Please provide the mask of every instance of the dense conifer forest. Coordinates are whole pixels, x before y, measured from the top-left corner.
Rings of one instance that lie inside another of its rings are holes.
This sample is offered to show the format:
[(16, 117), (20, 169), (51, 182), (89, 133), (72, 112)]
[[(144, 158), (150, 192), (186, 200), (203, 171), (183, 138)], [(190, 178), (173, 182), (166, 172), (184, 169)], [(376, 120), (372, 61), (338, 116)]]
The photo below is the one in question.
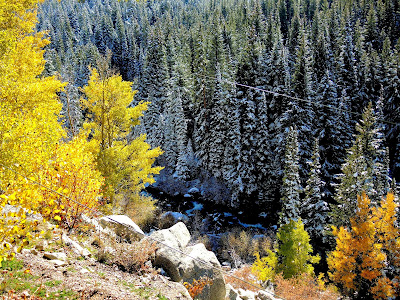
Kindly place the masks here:
[[(0, 5), (0, 214), (0, 270), (20, 251), (47, 233), (39, 228), (47, 222), (81, 238), (99, 215), (124, 214), (148, 230), (167, 228), (179, 221), (185, 221), (193, 232), (191, 239), (217, 258), (211, 250), (231, 269), (231, 274), (221, 278), (223, 298), (228, 277), (235, 273), (258, 289), (265, 289), (271, 280), (288, 299), (299, 299), (289, 293), (297, 289), (323, 299), (336, 299), (339, 294), (354, 299), (393, 299), (400, 296), (400, 234), (399, 225), (400, 133), (400, 6), (398, 0), (150, 0), (145, 1), (91, 0), (8, 0)], [(166, 211), (148, 194), (155, 191), (166, 199), (195, 207), (182, 212)], [(185, 285), (200, 293), (216, 279), (200, 277)], [(151, 260), (149, 249), (140, 248), (132, 260), (142, 257), (141, 267)], [(215, 225), (221, 216), (235, 220), (240, 227)], [(200, 212), (206, 204), (219, 212), (202, 217)], [(119, 236), (115, 244), (138, 245), (125, 236)], [(252, 220), (261, 224), (242, 223), (238, 216)], [(0, 296), (5, 291), (0, 277)], [(100, 248), (97, 259), (102, 261)]]
[[(203, 192), (209, 200), (235, 208), (255, 207), (257, 211), (267, 213), (273, 222), (279, 220), (278, 212), (284, 207), (307, 220), (316, 215), (325, 221), (328, 211), (342, 211), (341, 203), (350, 197), (354, 202), (359, 191), (364, 190), (377, 201), (400, 178), (400, 129), (399, 125), (400, 53), (400, 17), (398, 1), (238, 0), (176, 1), (65, 1), (47, 0), (40, 6), (38, 29), (46, 31), (52, 41), (46, 50), (46, 75), (58, 74), (69, 83), (66, 92), (62, 94), (66, 124), (70, 129), (79, 127), (84, 113), (79, 106), (80, 88), (88, 82), (89, 65), (95, 66), (99, 56), (108, 55), (110, 65), (127, 80), (134, 81), (138, 92), (134, 101), (151, 101), (138, 133), (146, 133), (149, 144), (160, 147), (166, 152), (156, 162), (164, 167), (164, 180), (187, 181), (198, 178), (209, 182)], [(345, 216), (337, 216), (338, 223)]]

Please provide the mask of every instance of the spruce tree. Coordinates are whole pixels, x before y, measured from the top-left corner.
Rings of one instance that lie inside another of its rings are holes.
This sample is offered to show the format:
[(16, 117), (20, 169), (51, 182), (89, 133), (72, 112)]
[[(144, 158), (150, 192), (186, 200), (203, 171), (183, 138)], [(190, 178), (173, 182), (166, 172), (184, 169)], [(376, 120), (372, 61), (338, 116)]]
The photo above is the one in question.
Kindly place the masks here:
[(324, 200), (324, 192), (323, 194), (325, 183), (321, 179), (321, 168), (319, 150), (319, 144), (318, 139), (315, 139), (312, 160), (309, 162), (310, 166), (310, 170), (305, 189), (305, 197), (300, 209), (302, 218), (306, 229), (310, 236), (312, 241), (322, 241), (324, 236), (324, 231), (327, 224), (327, 217), (328, 205)]
[(386, 152), (383, 143), (383, 136), (377, 120), (376, 115), (371, 103), (370, 103), (363, 113), (362, 119), (356, 126), (357, 133), (352, 146), (349, 150), (345, 161), (341, 168), (342, 172), (339, 176), (340, 182), (337, 187), (335, 198), (336, 203), (332, 207), (332, 218), (334, 225), (344, 226), (349, 224), (349, 219), (355, 212), (357, 200), (357, 196), (364, 192), (371, 198), (372, 203), (376, 203), (386, 191), (375, 190), (379, 182), (381, 182), (381, 175), (388, 180), (387, 172), (381, 164), (385, 160)]
[(282, 225), (289, 223), (290, 220), (298, 220), (300, 216), (300, 193), (302, 189), (300, 181), (299, 170), (299, 155), (298, 135), (296, 127), (291, 127), (289, 130), (286, 141), (286, 145), (284, 167), (284, 173), (281, 191), (281, 201), (282, 209), (280, 213), (279, 224)]

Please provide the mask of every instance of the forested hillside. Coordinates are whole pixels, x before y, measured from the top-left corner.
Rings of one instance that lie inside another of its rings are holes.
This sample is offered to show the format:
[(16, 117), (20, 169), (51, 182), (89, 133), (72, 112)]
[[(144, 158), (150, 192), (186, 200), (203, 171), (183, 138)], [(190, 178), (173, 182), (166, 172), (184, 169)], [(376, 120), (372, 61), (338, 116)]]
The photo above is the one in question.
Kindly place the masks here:
[[(164, 175), (183, 181), (200, 177), (211, 182), (207, 198), (235, 208), (254, 206), (276, 220), (282, 203), (286, 201), (288, 189), (302, 199), (321, 202), (318, 207), (326, 210), (328, 202), (335, 209), (348, 187), (368, 189), (368, 194), (380, 196), (386, 193), (392, 180), (400, 178), (400, 129), (399, 125), (400, 77), (399, 55), (400, 15), (398, 1), (352, 1), (284, 0), (130, 1), (105, 0), (67, 1), (47, 0), (40, 7), (38, 29), (47, 31), (52, 42), (46, 52), (46, 74), (60, 74), (62, 79), (70, 82), (63, 96), (64, 108), (70, 115), (65, 122), (70, 129), (80, 126), (83, 113), (79, 106), (80, 87), (87, 83), (90, 65), (95, 65), (98, 57), (109, 53), (111, 66), (121, 73), (124, 79), (134, 81), (139, 92), (135, 99), (151, 102), (140, 129), (152, 146), (160, 146), (166, 152), (157, 162), (165, 167)], [(285, 155), (286, 139), (292, 127), (297, 129), (297, 140), (291, 147), (298, 149), (298, 156), (292, 159)], [(361, 143), (373, 145), (371, 149), (354, 146), (354, 134), (366, 135)], [(355, 128), (370, 102), (370, 119)], [(299, 172), (299, 179), (288, 181), (291, 172)], [(376, 177), (382, 177), (379, 188), (375, 182)], [(353, 145), (354, 150), (346, 152)]]
[[(220, 300), (227, 294), (247, 292), (239, 289), (246, 284), (262, 292), (276, 284), (278, 294), (287, 299), (336, 299), (338, 294), (355, 299), (393, 299), (400, 296), (400, 246), (398, 181), (400, 177), (400, 9), (399, 1), (305, 0), (169, 0), (128, 1), (109, 0), (0, 0), (0, 215), (0, 272), (0, 294), (13, 298), (14, 290), (6, 286), (14, 277), (11, 261), (25, 246), (25, 259), (46, 249), (43, 243), (54, 235), (75, 234), (78, 239), (95, 238), (90, 244), (98, 249), (96, 259), (111, 266), (139, 264), (124, 271), (157, 273), (157, 254), (162, 243), (156, 239), (151, 247), (131, 239), (125, 228), (147, 235), (130, 218), (147, 232), (156, 228), (171, 233), (171, 226), (179, 221), (186, 222), (193, 235), (180, 223), (175, 230), (188, 232), (178, 251), (186, 259), (192, 248), (200, 247), (204, 252), (197, 257), (207, 259), (222, 276), (198, 274), (184, 284), (192, 295), (219, 287)], [(100, 236), (99, 216), (128, 220), (129, 224), (109, 235), (124, 252), (109, 251)], [(58, 237), (51, 242), (63, 247), (72, 244)], [(27, 264), (23, 277), (34, 280)], [(148, 195), (158, 192), (159, 203)], [(182, 207), (175, 211), (172, 202)], [(261, 223), (247, 224), (245, 219)]]

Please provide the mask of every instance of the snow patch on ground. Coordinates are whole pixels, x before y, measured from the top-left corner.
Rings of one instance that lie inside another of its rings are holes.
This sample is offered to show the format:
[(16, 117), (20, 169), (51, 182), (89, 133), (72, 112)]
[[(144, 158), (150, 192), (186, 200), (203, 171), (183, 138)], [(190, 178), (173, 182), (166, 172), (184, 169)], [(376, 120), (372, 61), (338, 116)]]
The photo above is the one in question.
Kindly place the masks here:
[(203, 205), (200, 203), (194, 201), (193, 204), (194, 207), (193, 208), (186, 211), (186, 213), (188, 216), (192, 216), (194, 211), (199, 211), (203, 209)]
[(188, 190), (188, 194), (195, 194), (200, 192), (198, 188), (197, 187), (193, 187)]
[(243, 223), (239, 221), (239, 224), (245, 228), (255, 228), (263, 230), (268, 230), (260, 224), (261, 223), (253, 224), (249, 224)]
[(168, 216), (172, 216), (175, 220), (179, 221), (183, 221), (186, 222), (190, 219), (185, 214), (178, 212), (169, 211), (165, 213), (164, 213), (161, 218), (164, 218)]

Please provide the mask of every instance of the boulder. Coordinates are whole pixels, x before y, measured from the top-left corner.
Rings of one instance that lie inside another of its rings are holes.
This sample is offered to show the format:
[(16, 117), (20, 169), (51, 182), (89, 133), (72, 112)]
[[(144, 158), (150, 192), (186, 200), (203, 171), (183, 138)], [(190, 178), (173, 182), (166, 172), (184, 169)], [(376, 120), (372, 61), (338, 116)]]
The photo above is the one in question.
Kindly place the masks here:
[(238, 292), (240, 299), (245, 300), (255, 300), (255, 293), (251, 291), (247, 290), (244, 290), (240, 288), (239, 287)]
[(44, 258), (50, 260), (57, 260), (66, 261), (67, 259), (67, 257), (65, 253), (61, 252), (55, 252), (53, 253), (49, 252), (45, 252), (43, 255)]
[(67, 262), (59, 260), (51, 260), (51, 262), (52, 262), (56, 265), (54, 266), (64, 267), (62, 266), (67, 266), (68, 264)]
[(233, 288), (230, 284), (227, 284), (226, 287), (226, 299), (229, 300), (240, 300), (238, 293), (238, 291)]
[(206, 286), (198, 299), (211, 300), (221, 300), (225, 299), (226, 290), (225, 283), (220, 263), (213, 252), (207, 250), (204, 245), (201, 243), (185, 249), (185, 253), (189, 256), (183, 256), (179, 267), (184, 282), (191, 282), (195, 279), (198, 279), (204, 276), (208, 277), (213, 280), (212, 286)]
[(140, 240), (144, 237), (144, 233), (137, 224), (132, 221), (128, 216), (124, 215), (111, 215), (100, 218), (100, 225), (104, 228), (108, 227), (113, 229), (118, 236), (127, 239), (131, 241), (135, 241)]
[(84, 257), (90, 257), (91, 255), (91, 253), (86, 249), (82, 247), (76, 242), (74, 241), (70, 238), (64, 233), (62, 236), (62, 240), (67, 246), (71, 247), (72, 250), (75, 254), (80, 255)]
[(263, 291), (259, 290), (261, 291), (256, 292), (255, 296), (256, 300), (276, 300), (278, 299), (274, 297), (273, 293), (267, 291)]
[[(171, 278), (174, 281), (178, 282), (182, 280), (182, 277), (178, 269), (183, 254), (180, 252), (183, 252), (189, 242), (191, 237), (189, 232), (187, 228), (184, 223), (180, 222), (170, 228), (157, 231), (153, 232), (150, 236), (151, 242), (155, 240), (163, 244), (157, 243), (158, 249), (155, 256), (154, 264), (163, 268)], [(174, 250), (172, 250), (177, 248), (178, 252)]]
[(202, 293), (196, 298), (204, 300), (225, 300), (226, 289), (221, 266), (214, 253), (207, 250), (203, 244), (198, 244), (187, 248), (190, 238), (190, 234), (185, 225), (181, 221), (168, 229), (165, 229), (154, 232), (150, 235), (150, 239), (159, 241), (157, 250), (155, 256), (154, 264), (163, 268), (173, 281), (180, 282), (185, 282), (192, 283), (195, 278), (197, 280), (204, 276), (213, 280), (213, 284), (204, 288)]

